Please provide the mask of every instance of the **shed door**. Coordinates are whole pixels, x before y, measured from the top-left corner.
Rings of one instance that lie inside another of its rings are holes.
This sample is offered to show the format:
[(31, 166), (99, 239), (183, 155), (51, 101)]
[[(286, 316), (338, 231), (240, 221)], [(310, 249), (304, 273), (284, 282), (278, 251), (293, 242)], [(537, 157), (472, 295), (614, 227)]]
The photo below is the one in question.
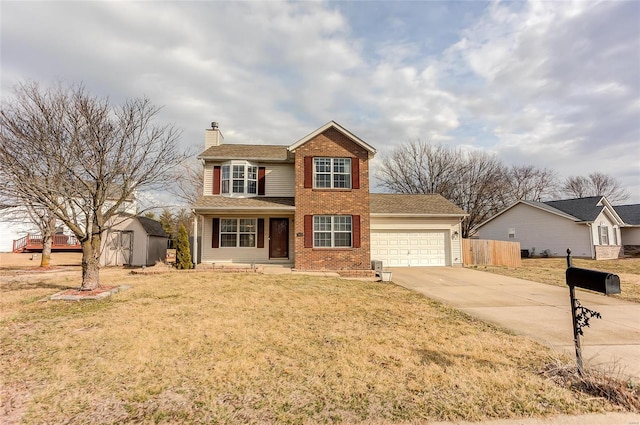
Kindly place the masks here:
[(378, 260), (382, 261), (384, 267), (429, 266), (447, 266), (447, 244), (446, 231), (416, 231), (412, 232), (390, 231), (371, 231), (371, 260)]
[(106, 246), (107, 252), (107, 256), (105, 265), (117, 266), (118, 265), (130, 265), (131, 261), (133, 237), (133, 232), (129, 231), (124, 232), (116, 231), (108, 233)]

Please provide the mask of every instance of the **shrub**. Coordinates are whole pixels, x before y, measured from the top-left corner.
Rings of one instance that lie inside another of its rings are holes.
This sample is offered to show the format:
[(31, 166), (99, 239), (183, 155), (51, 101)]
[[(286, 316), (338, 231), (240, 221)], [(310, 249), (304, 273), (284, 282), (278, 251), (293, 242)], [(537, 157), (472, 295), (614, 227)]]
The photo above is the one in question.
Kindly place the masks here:
[(176, 267), (179, 269), (191, 269), (193, 265), (191, 260), (190, 245), (187, 231), (184, 225), (181, 224), (178, 231), (176, 245)]

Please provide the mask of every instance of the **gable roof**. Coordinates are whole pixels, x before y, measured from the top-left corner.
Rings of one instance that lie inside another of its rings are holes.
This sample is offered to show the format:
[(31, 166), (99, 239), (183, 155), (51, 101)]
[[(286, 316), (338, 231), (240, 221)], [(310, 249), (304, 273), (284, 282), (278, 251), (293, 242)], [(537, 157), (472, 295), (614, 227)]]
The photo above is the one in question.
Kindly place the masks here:
[(481, 223), (475, 227), (476, 230), (518, 205), (523, 204), (549, 212), (579, 223), (587, 223), (595, 221), (598, 216), (604, 209), (608, 209), (614, 220), (622, 224), (623, 222), (614, 207), (608, 202), (604, 196), (593, 196), (591, 197), (577, 198), (571, 199), (541, 202), (520, 200)]
[(591, 222), (595, 220), (605, 207), (605, 205), (600, 201), (604, 198), (601, 196), (591, 196), (593, 197), (588, 197), (544, 202), (544, 204), (569, 214), (581, 221)]
[(418, 216), (452, 216), (463, 217), (469, 215), (448, 200), (438, 194), (392, 194), (370, 193), (370, 213), (373, 215), (395, 215)]
[(369, 152), (369, 158), (373, 157), (377, 151), (376, 149), (359, 138), (334, 121), (331, 121), (302, 138), (288, 147), (289, 152), (293, 152), (299, 147), (320, 134), (331, 128), (335, 129)]
[(288, 147), (283, 145), (262, 145), (228, 144), (223, 144), (218, 146), (212, 146), (207, 149), (197, 157), (198, 159), (223, 160), (239, 159), (248, 160), (259, 160), (286, 161), (290, 159)]
[(169, 237), (162, 227), (162, 224), (158, 221), (146, 217), (140, 216), (136, 217), (148, 235), (153, 236), (165, 237)]
[(510, 207), (504, 210), (497, 215), (501, 214), (502, 212), (506, 212), (507, 210), (520, 203), (535, 207), (552, 213), (574, 221), (580, 221), (580, 219), (566, 212), (552, 206), (544, 202), (534, 201), (528, 201), (520, 200)]
[(634, 204), (630, 205), (615, 206), (613, 207), (625, 224), (630, 225), (640, 225), (640, 204)]

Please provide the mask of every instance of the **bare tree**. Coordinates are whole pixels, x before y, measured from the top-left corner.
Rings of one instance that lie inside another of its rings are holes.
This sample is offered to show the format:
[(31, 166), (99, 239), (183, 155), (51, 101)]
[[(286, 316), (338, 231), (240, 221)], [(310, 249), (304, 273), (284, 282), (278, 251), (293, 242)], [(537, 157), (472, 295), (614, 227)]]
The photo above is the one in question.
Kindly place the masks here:
[(593, 172), (586, 177), (582, 176), (571, 176), (566, 179), (561, 189), (565, 195), (577, 198), (592, 196), (604, 196), (612, 203), (621, 203), (627, 200), (631, 194), (622, 186), (620, 182), (611, 176), (600, 172)]
[(10, 198), (8, 188), (11, 186), (3, 185), (0, 189), (0, 196), (3, 199), (2, 204), (4, 208), (0, 208), (2, 217), (4, 221), (9, 222), (31, 223), (39, 230), (43, 246), (41, 254), (40, 267), (47, 267), (50, 265), (52, 246), (57, 227), (57, 220), (54, 214), (46, 208), (38, 205)]
[(450, 149), (441, 145), (433, 145), (423, 141), (411, 141), (392, 151), (382, 158), (382, 162), (375, 175), (383, 186), (395, 192), (402, 193), (412, 193), (421, 194), (438, 193), (443, 194), (452, 192), (455, 183), (458, 170), (461, 165), (459, 152)]
[(501, 192), (503, 199), (503, 206), (506, 207), (519, 200), (540, 201), (553, 199), (558, 190), (558, 186), (556, 173), (552, 170), (545, 168), (539, 168), (533, 165), (514, 165), (505, 169), (506, 174), (504, 180), (506, 186)]
[(479, 151), (473, 151), (465, 153), (461, 153), (462, 165), (459, 170), (459, 174), (455, 182), (455, 189), (448, 199), (469, 214), (462, 223), (462, 237), (469, 237), (475, 227), (499, 211), (502, 207), (499, 194), (506, 187), (504, 179), (505, 174), (503, 165), (496, 156)]
[(505, 170), (501, 163), (495, 156), (476, 151), (464, 152), (459, 149), (453, 149), (440, 145), (432, 145), (426, 142), (416, 141), (400, 146), (384, 157), (380, 166), (376, 171), (376, 177), (386, 189), (397, 193), (418, 194), (439, 193), (469, 214), (463, 222), (462, 229), (463, 237), (468, 237), (473, 227), (499, 210), (502, 205), (501, 191), (505, 188)]
[(169, 190), (180, 200), (189, 205), (194, 204), (203, 194), (203, 185), (204, 167), (200, 161), (191, 159), (177, 167), (175, 175), (175, 187), (171, 187)]
[(36, 83), (21, 83), (14, 90), (14, 97), (3, 101), (0, 117), (0, 162), (4, 165), (0, 175), (0, 184), (6, 182), (23, 198), (48, 209), (75, 234), (83, 249), (81, 290), (91, 290), (99, 286), (100, 253), (103, 233), (132, 198), (137, 190), (157, 188), (168, 180), (174, 167), (187, 159), (177, 146), (179, 132), (171, 125), (159, 125), (154, 122), (160, 109), (145, 98), (130, 100), (121, 105), (112, 105), (109, 100), (93, 96), (81, 85), (65, 86), (61, 84), (44, 90)]

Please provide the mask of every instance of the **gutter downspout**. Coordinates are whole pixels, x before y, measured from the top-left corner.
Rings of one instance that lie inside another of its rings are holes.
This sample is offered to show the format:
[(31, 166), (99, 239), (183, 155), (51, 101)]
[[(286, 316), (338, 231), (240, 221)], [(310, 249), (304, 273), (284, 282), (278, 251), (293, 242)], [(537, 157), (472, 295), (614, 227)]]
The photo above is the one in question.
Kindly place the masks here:
[(589, 229), (590, 251), (591, 251), (591, 259), (595, 259), (595, 250), (593, 236), (593, 229), (592, 224), (594, 223), (587, 223), (587, 225)]

